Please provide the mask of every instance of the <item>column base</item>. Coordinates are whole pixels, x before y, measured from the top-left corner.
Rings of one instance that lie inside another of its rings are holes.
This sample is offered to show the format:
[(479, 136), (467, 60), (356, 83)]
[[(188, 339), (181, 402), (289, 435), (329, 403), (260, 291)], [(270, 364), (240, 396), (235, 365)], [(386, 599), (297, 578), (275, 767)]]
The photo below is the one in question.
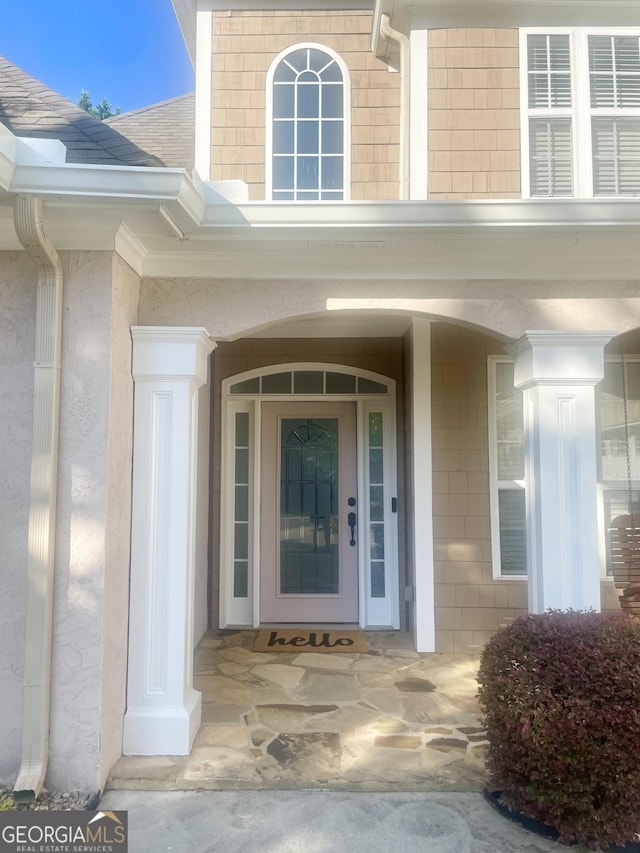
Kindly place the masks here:
[(202, 713), (202, 694), (192, 689), (183, 707), (159, 707), (129, 708), (124, 716), (123, 755), (188, 755), (191, 751), (192, 745), (200, 726)]

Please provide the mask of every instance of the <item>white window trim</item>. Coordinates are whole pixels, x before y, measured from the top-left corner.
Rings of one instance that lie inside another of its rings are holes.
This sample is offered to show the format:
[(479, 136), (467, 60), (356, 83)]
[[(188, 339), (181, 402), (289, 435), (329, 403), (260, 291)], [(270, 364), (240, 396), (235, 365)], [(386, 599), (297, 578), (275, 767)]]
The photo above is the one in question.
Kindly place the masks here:
[[(221, 384), (222, 421), (221, 426), (221, 495), (233, 495), (234, 482), (235, 438), (235, 413), (248, 411), (251, 442), (249, 458), (250, 477), (248, 597), (240, 599), (233, 597), (234, 545), (233, 527), (234, 513), (231, 500), (220, 501), (220, 589), (219, 616), (221, 628), (259, 627), (260, 503), (260, 472), (261, 401), (325, 401), (355, 402), (357, 413), (359, 537), (358, 569), (359, 573), (359, 621), (361, 627), (375, 629), (399, 629), (399, 582), (397, 513), (391, 513), (391, 497), (397, 497), (396, 436), (395, 412), (396, 398), (396, 382), (387, 376), (342, 364), (303, 362), (268, 365), (228, 377)], [(368, 571), (369, 536), (361, 533), (369, 530), (368, 470), (368, 414), (373, 411), (382, 411), (384, 433), (383, 456), (385, 488), (385, 598), (371, 598)], [(315, 370), (334, 371), (365, 378), (387, 385), (387, 394), (233, 394), (230, 390), (233, 385), (258, 376), (297, 370)]]
[[(530, 170), (529, 119), (531, 115), (554, 115), (559, 117), (571, 114), (572, 122), (573, 178), (573, 198), (593, 198), (593, 182), (591, 126), (592, 109), (590, 105), (590, 90), (588, 48), (589, 35), (640, 36), (640, 27), (535, 27), (519, 29), (519, 57), (521, 136), (521, 171), (522, 197), (527, 199), (536, 198), (531, 196)], [(530, 111), (528, 103), (528, 63), (527, 40), (528, 35), (570, 35), (572, 109), (562, 110), (549, 109)], [(603, 110), (602, 115), (626, 114), (619, 108)], [(608, 198), (629, 198), (615, 195)], [(638, 111), (627, 113), (637, 115)]]
[[(527, 573), (516, 575), (502, 575), (500, 540), (499, 496), (500, 488), (526, 489), (525, 480), (504, 481), (498, 479), (497, 426), (496, 385), (496, 365), (500, 363), (513, 365), (514, 361), (510, 356), (489, 355), (487, 361), (488, 419), (489, 469), (492, 572), (494, 580), (498, 580), (510, 582), (523, 580), (527, 578)], [(523, 423), (524, 421), (524, 397), (523, 399)]]
[[(343, 179), (344, 189), (342, 201), (350, 201), (351, 183), (351, 85), (349, 70), (341, 56), (328, 46), (319, 43), (309, 42), (301, 42), (290, 46), (279, 53), (272, 62), (267, 72), (266, 83), (265, 144), (265, 199), (273, 202), (273, 79), (275, 71), (281, 61), (289, 54), (299, 49), (310, 48), (319, 50), (330, 56), (338, 65), (343, 76), (344, 114), (343, 131), (344, 129)], [(284, 203), (300, 203), (299, 201), (289, 202)], [(313, 203), (322, 203), (318, 201)]]

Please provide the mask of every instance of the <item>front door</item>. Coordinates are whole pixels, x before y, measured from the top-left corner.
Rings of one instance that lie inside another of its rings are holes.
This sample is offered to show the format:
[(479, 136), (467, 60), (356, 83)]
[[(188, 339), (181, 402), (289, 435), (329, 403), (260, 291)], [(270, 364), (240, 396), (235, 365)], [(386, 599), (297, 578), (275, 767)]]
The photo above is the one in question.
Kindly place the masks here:
[(358, 622), (358, 586), (356, 434), (356, 405), (351, 402), (271, 402), (262, 404), (260, 563), (260, 622), (317, 623)]

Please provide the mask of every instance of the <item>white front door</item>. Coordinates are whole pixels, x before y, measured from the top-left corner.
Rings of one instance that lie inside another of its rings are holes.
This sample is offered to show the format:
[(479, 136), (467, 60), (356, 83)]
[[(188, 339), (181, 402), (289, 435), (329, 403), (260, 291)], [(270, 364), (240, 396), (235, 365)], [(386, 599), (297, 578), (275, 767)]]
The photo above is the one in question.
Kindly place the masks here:
[(356, 453), (356, 406), (354, 402), (265, 402), (262, 406), (260, 544), (260, 622), (285, 622), (358, 623), (358, 525)]

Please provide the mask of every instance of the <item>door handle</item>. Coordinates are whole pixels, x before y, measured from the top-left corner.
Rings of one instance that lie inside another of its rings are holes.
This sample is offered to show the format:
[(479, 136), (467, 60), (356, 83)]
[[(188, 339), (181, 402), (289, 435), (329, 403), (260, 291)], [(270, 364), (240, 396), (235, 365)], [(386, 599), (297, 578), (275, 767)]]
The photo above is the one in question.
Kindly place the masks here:
[(348, 524), (350, 528), (351, 532), (351, 538), (349, 543), (352, 547), (356, 545), (355, 536), (356, 516), (356, 512), (348, 512)]

